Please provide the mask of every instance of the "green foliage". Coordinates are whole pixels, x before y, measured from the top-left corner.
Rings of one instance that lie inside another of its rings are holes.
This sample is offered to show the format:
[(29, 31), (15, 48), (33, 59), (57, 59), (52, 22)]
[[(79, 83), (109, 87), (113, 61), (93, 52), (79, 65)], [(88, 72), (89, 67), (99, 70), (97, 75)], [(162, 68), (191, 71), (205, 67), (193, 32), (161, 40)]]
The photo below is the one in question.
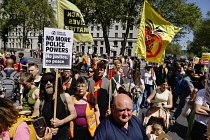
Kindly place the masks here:
[(165, 19), (175, 25), (179, 27), (183, 27), (183, 29), (176, 35), (175, 40), (178, 40), (186, 34), (186, 31), (189, 31), (188, 32), (194, 29), (195, 26), (200, 22), (202, 15), (200, 8), (193, 3), (187, 3), (187, 0), (148, 0), (156, 11)]
[(167, 54), (178, 55), (182, 55), (183, 53), (182, 49), (181, 51), (182, 48), (183, 47), (178, 44), (169, 44), (166, 48), (165, 53)]
[(188, 46), (188, 51), (194, 53), (196, 55), (201, 56), (203, 52), (210, 52), (210, 39), (209, 41), (210, 33), (210, 19), (205, 19), (198, 25), (197, 26), (194, 31), (194, 37), (193, 42), (191, 42)]
[(30, 30), (31, 31), (40, 31), (40, 33), (44, 26), (45, 27), (55, 27), (55, 22), (54, 11), (50, 5), (49, 5), (47, 0), (3, 0), (1, 4), (0, 5), (0, 14), (2, 15), (1, 20), (1, 28), (6, 27), (8, 27), (11, 31), (17, 27), (20, 26), (22, 27), (22, 30), (18, 30), (21, 34), (20, 38), (23, 38), (23, 42), (24, 48), (26, 46), (27, 36)]

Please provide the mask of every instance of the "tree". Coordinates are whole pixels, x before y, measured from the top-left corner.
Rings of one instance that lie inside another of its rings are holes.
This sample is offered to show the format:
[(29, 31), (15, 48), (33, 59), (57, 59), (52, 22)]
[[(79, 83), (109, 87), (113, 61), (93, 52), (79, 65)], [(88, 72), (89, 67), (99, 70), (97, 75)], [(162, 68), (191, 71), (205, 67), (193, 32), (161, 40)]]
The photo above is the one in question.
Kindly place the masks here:
[(182, 48), (183, 47), (178, 44), (171, 44), (173, 43), (170, 44), (166, 47), (165, 54), (180, 55), (184, 54), (183, 53), (181, 50)]
[(0, 14), (2, 15), (1, 20), (2, 22), (0, 26), (1, 28), (8, 27), (10, 31), (14, 31), (15, 28), (19, 26), (22, 27), (22, 30), (17, 30), (17, 32), (21, 33), (20, 39), (21, 38), (22, 38), (23, 44), (23, 48), (26, 48), (26, 44), (28, 39), (28, 34), (30, 31), (39, 32), (44, 28), (42, 27), (53, 27), (55, 26), (55, 22), (54, 11), (50, 5), (49, 5), (47, 0), (3, 0), (1, 4), (0, 5)]
[[(177, 1), (171, 0), (148, 0), (153, 8), (165, 19), (170, 22), (179, 27), (183, 27), (183, 29), (187, 30), (191, 30), (199, 23), (201, 16), (201, 12), (199, 8), (193, 3), (186, 4), (186, 0), (175, 0)], [(125, 46), (127, 41), (127, 37), (129, 33), (129, 27), (133, 25), (137, 27), (139, 27), (139, 19), (138, 15), (142, 14), (140, 13), (143, 3), (143, 1), (140, 1), (130, 0), (128, 5), (123, 8), (127, 11), (123, 12), (128, 15), (126, 19), (124, 20), (120, 20), (123, 21), (127, 26), (125, 36), (123, 41), (122, 46), (121, 54), (124, 54)], [(185, 36), (183, 35), (187, 33), (183, 30), (178, 33), (178, 35), (174, 39), (178, 41), (180, 37)], [(136, 19), (134, 20), (129, 20), (131, 19)]]
[[(135, 26), (139, 27), (141, 12), (143, 4), (143, 0), (72, 0), (71, 2), (78, 6), (78, 7), (84, 15), (85, 21), (88, 23), (101, 24), (102, 27), (104, 40), (105, 40), (106, 51), (108, 54), (110, 50), (110, 46), (108, 38), (108, 29), (112, 27), (112, 22), (116, 20), (122, 22), (122, 26), (126, 27), (125, 31), (125, 35), (122, 44), (121, 54), (124, 54), (125, 46), (128, 38), (129, 30), (131, 26)], [(201, 13), (199, 8), (192, 3), (187, 5), (186, 0), (148, 0), (157, 12), (164, 18), (179, 27), (183, 27), (186, 29), (193, 29), (201, 17)], [(176, 38), (183, 36), (186, 32), (181, 32)]]
[(194, 33), (194, 38), (192, 42), (188, 45), (188, 52), (191, 52), (195, 54), (196, 55), (201, 56), (203, 52), (209, 52), (210, 50), (210, 39), (209, 41), (210, 33), (210, 19), (203, 19), (203, 21), (195, 28)]

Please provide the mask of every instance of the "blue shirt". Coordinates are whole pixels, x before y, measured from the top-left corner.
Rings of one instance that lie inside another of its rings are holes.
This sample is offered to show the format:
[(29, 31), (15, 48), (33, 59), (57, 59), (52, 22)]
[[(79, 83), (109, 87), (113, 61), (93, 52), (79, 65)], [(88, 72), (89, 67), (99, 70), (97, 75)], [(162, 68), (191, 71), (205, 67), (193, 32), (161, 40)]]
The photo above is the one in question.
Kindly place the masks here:
[(136, 116), (132, 116), (128, 123), (128, 129), (126, 129), (123, 127), (118, 125), (111, 115), (109, 117), (104, 119), (97, 128), (95, 133), (94, 140), (148, 140), (148, 138), (145, 132), (142, 124), (140, 121)]
[(189, 96), (190, 92), (191, 94), (191, 89), (194, 88), (194, 87), (189, 76), (187, 76), (183, 78), (181, 85), (182, 91), (181, 95), (184, 96)]
[[(20, 59), (20, 63), (24, 65), (28, 64), (28, 60), (27, 59), (23, 57), (23, 58)], [(27, 72), (27, 67), (22, 67), (23, 71), (23, 72)]]

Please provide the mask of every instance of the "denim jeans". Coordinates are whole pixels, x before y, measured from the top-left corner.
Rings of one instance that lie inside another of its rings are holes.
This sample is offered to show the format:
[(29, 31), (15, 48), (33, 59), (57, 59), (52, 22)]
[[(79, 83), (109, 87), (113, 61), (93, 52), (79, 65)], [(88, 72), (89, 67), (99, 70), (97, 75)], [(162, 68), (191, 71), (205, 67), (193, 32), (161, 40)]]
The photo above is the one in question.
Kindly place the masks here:
[(152, 94), (153, 88), (155, 86), (151, 85), (145, 85), (145, 89), (143, 95), (143, 99), (141, 105), (141, 107), (143, 107), (147, 108), (149, 106), (147, 102), (146, 103), (146, 99), (150, 96), (151, 92)]
[(174, 118), (176, 120), (179, 116), (180, 115), (185, 104), (185, 103), (189, 101), (190, 95), (187, 95), (182, 93), (179, 97), (180, 101), (179, 102), (178, 107), (175, 112), (173, 116), (173, 120)]
[(137, 116), (139, 119), (140, 115), (140, 106), (142, 102), (143, 97), (143, 93), (141, 94), (140, 95), (137, 101)]
[(87, 64), (83, 64), (84, 68), (84, 71), (87, 72), (88, 68)]

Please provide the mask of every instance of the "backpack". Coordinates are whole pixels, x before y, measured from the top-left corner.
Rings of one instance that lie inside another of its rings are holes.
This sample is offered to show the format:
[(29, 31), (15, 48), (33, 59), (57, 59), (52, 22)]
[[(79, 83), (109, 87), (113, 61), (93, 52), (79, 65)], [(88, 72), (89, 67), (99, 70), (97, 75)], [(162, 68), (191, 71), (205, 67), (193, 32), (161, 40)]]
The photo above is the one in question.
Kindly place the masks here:
[(173, 93), (177, 95), (181, 94), (182, 88), (182, 84), (181, 86), (183, 79), (183, 78), (179, 80), (173, 90)]
[(14, 137), (16, 132), (17, 127), (21, 124), (19, 123), (25, 122), (27, 123), (29, 131), (30, 131), (30, 140), (36, 140), (36, 132), (32, 124), (32, 121), (38, 117), (34, 116), (29, 116), (21, 115), (17, 120), (17, 122), (11, 126), (9, 134), (10, 138), (10, 140), (13, 140)]
[(9, 99), (14, 99), (16, 95), (17, 91), (17, 83), (14, 81), (17, 81), (19, 77), (19, 73), (16, 71), (14, 71), (7, 73), (4, 71), (0, 71), (1, 78), (0, 83), (0, 89), (4, 89), (6, 90), (5, 93), (5, 97)]

